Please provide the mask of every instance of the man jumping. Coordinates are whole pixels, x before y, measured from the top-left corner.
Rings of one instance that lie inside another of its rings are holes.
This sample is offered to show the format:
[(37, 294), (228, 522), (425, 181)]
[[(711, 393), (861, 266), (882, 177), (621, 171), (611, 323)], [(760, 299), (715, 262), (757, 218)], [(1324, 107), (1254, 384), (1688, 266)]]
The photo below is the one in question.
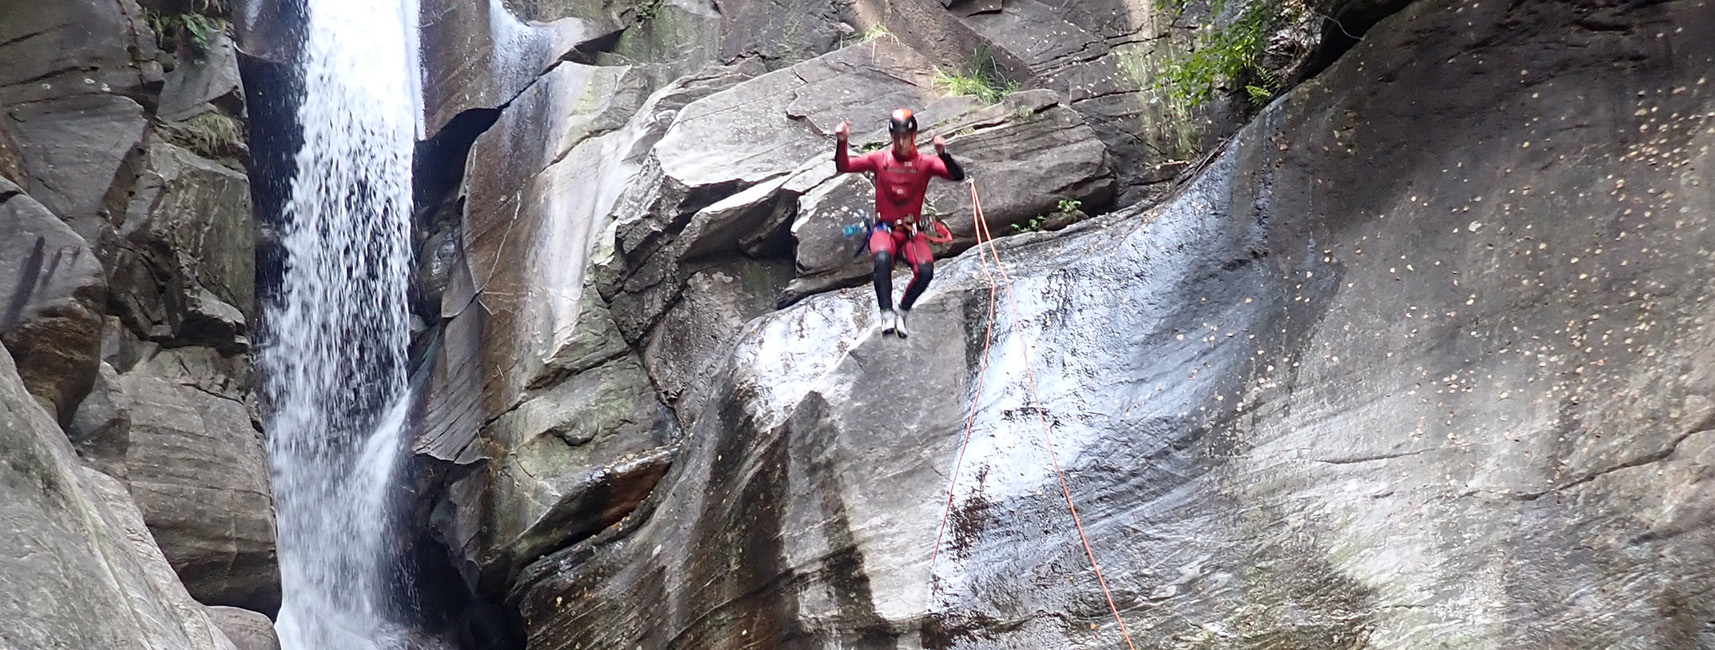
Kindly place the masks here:
[[(907, 337), (906, 315), (933, 278), (933, 257), (927, 237), (920, 229), (932, 225), (920, 217), (926, 189), (931, 175), (957, 182), (966, 178), (963, 170), (945, 150), (945, 140), (937, 134), (931, 139), (938, 157), (920, 156), (916, 148), (917, 122), (911, 111), (903, 108), (893, 112), (889, 121), (892, 149), (873, 152), (852, 158), (848, 157), (849, 122), (842, 122), (834, 130), (837, 142), (835, 156), (836, 170), (841, 173), (872, 172), (876, 194), (876, 225), (869, 234), (868, 247), (874, 257), (874, 284), (884, 334), (892, 333), (902, 338)], [(892, 306), (892, 269), (900, 250), (914, 273), (896, 313)]]

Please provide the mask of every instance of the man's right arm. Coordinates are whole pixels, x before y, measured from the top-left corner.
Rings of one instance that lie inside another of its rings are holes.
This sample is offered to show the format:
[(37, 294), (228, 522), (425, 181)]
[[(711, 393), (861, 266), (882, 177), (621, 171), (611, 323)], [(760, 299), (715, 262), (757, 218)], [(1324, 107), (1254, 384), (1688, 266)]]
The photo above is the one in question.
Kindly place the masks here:
[(837, 173), (844, 173), (874, 171), (874, 164), (872, 158), (867, 155), (861, 155), (854, 159), (848, 156), (848, 141), (849, 125), (843, 121), (834, 131), (836, 138), (835, 164)]

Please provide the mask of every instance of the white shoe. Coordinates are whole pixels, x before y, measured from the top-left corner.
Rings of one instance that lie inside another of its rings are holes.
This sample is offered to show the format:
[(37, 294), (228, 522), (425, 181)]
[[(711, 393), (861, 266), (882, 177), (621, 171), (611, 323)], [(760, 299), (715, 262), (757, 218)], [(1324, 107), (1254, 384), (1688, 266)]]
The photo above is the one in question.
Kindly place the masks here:
[(906, 323), (909, 310), (901, 309), (896, 312), (894, 319), (894, 333), (900, 338), (906, 338), (909, 334), (907, 330)]
[(895, 333), (901, 321), (893, 310), (883, 310), (880, 315), (880, 322), (883, 335)]

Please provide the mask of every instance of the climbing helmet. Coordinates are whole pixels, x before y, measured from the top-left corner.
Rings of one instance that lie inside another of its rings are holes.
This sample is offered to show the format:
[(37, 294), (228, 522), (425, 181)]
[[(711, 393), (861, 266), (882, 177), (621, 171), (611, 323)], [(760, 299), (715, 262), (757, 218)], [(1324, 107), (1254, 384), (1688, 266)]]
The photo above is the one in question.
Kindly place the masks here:
[(906, 108), (900, 108), (892, 113), (889, 120), (889, 130), (890, 134), (914, 134), (918, 131), (918, 127), (916, 119), (912, 111)]

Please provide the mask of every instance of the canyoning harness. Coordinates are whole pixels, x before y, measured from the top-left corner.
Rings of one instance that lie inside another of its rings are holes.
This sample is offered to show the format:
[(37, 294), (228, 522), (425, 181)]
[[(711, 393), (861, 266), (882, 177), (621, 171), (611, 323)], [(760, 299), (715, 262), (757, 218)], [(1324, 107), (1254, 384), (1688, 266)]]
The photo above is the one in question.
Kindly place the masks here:
[[(861, 235), (860, 241), (855, 248), (853, 258), (860, 257), (869, 251), (870, 236), (877, 231), (891, 233), (895, 230), (892, 224), (876, 221), (869, 213), (860, 211), (861, 221), (845, 225), (842, 229), (843, 237), (848, 238)], [(925, 240), (932, 244), (946, 244), (953, 241), (952, 234), (946, 224), (938, 219), (931, 218), (927, 220), (934, 226), (934, 235), (924, 233)], [(906, 235), (910, 237), (920, 234), (920, 223), (903, 224)], [(917, 221), (923, 221), (924, 217), (919, 216)]]

